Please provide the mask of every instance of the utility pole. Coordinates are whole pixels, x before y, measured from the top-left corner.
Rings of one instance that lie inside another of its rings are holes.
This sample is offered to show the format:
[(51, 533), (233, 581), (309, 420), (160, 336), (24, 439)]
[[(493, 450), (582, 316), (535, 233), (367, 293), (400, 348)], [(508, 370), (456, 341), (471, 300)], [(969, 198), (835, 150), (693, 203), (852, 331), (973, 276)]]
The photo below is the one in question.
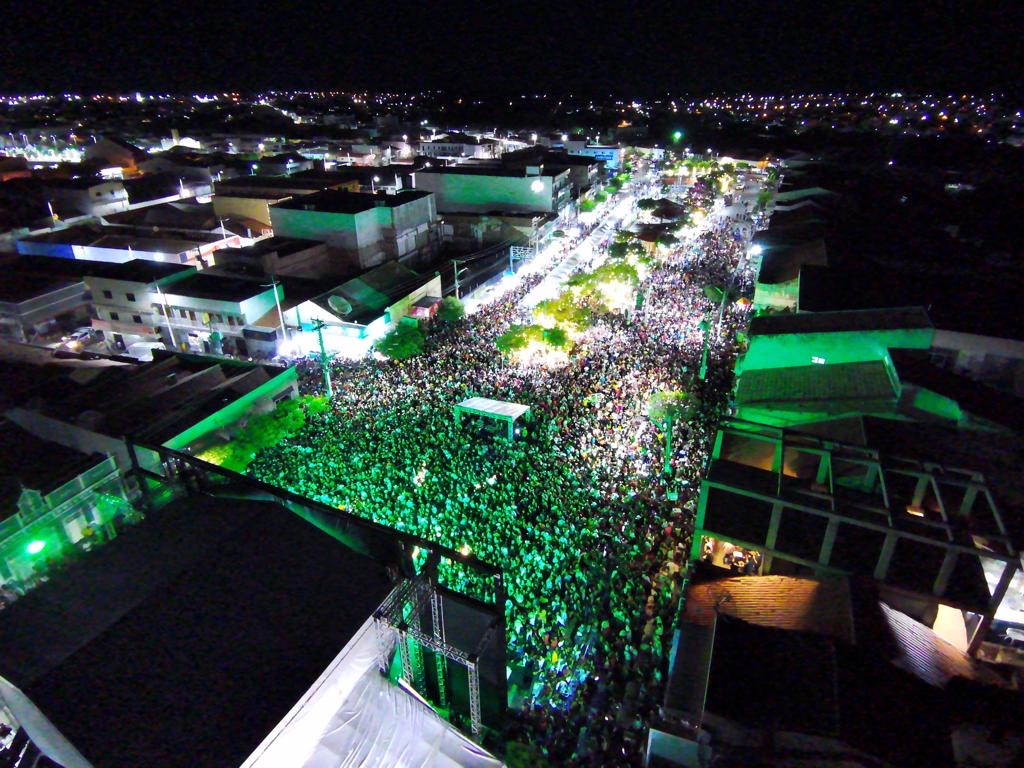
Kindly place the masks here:
[(271, 276), (272, 280), (271, 284), (261, 284), (261, 287), (273, 287), (275, 302), (279, 317), (281, 331), (283, 339), (286, 344), (289, 340), (287, 330), (284, 319), (277, 288), (279, 284), (276, 280), (276, 276), (272, 274)]
[(326, 394), (329, 399), (333, 398), (333, 390), (331, 382), (326, 352), (322, 333), (322, 329), (327, 325), (321, 320), (316, 320), (313, 325), (313, 329), (317, 331), (321, 356), (321, 364), (325, 385)]
[(699, 327), (703, 330), (703, 345), (701, 363), (699, 371), (699, 377), (702, 382), (706, 379), (710, 323), (706, 316), (701, 322)]
[(460, 268), (460, 261), (455, 259), (452, 260), (454, 275), (454, 283), (456, 298), (461, 299), (460, 292), (460, 284), (459, 279), (460, 275), (468, 271), (468, 268)]

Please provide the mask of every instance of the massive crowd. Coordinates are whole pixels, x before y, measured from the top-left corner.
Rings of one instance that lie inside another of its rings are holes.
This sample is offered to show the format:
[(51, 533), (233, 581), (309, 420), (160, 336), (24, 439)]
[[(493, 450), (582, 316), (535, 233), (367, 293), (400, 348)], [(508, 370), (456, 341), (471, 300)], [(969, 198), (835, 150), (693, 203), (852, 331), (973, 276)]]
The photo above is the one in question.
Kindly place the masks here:
[[(727, 285), (741, 259), (743, 247), (723, 224), (685, 242), (657, 264), (643, 284), (643, 304), (630, 318), (606, 313), (583, 336), (567, 364), (560, 367), (521, 366), (503, 361), (493, 342), (512, 323), (530, 321), (518, 302), (540, 278), (535, 276), (452, 327), (432, 332), (424, 354), (401, 363), (374, 359), (333, 363), (334, 411), (312, 419), (299, 434), (259, 454), (248, 470), (260, 479), (503, 566), (507, 591), (508, 664), (519, 671), (521, 709), (512, 717), (507, 737), (537, 746), (556, 765), (633, 765), (641, 758), (645, 723), (662, 696), (672, 619), (678, 603), (700, 474), (730, 389), (736, 334), (745, 321), (745, 310), (735, 305), (726, 309), (719, 333), (716, 306), (703, 294), (705, 284)], [(659, 388), (696, 391), (702, 402), (699, 413), (673, 435), (673, 479), (659, 475), (664, 441), (644, 411), (649, 396)], [(474, 395), (529, 404), (533, 414), (513, 443), (489, 433), (487, 423), (453, 418), (453, 404)], [(441, 569), (440, 579), (458, 591), (477, 593), (484, 587), (454, 563)], [(707, 380), (698, 380), (705, 316), (712, 318)], [(311, 360), (302, 369), (307, 388), (318, 387), (320, 366)]]

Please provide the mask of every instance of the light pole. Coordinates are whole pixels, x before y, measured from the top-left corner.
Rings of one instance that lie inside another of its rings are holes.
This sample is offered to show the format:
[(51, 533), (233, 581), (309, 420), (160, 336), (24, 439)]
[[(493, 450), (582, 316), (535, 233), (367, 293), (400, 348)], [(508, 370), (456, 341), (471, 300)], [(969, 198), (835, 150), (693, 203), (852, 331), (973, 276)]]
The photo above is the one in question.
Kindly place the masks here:
[(321, 320), (315, 320), (313, 326), (314, 330), (317, 332), (321, 356), (321, 366), (325, 384), (325, 388), (328, 399), (333, 399), (333, 390), (331, 382), (325, 347), (322, 333), (322, 329), (327, 325)]
[(703, 332), (703, 345), (701, 363), (699, 371), (699, 377), (701, 381), (706, 380), (709, 339), (710, 323), (706, 316), (701, 322), (699, 326)]
[(379, 176), (374, 176), (372, 177), (371, 182), (371, 193), (375, 193), (376, 192), (375, 185), (377, 182), (381, 182)]
[(271, 276), (272, 280), (271, 284), (261, 284), (262, 287), (273, 287), (275, 302), (279, 316), (280, 325), (283, 338), (286, 344), (289, 341), (287, 331), (279, 298), (279, 294), (277, 288), (279, 284), (276, 280), (276, 276), (272, 274)]
[(459, 268), (460, 261), (455, 259), (452, 260), (454, 275), (454, 285), (457, 300), (461, 298), (460, 293), (460, 285), (459, 278), (461, 274), (467, 272), (468, 268)]

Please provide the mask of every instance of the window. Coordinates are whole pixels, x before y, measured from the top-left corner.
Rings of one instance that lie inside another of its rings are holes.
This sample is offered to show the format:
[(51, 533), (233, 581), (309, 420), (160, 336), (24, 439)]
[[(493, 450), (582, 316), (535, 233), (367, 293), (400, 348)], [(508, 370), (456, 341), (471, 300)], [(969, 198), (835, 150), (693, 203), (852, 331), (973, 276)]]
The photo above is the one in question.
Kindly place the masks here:
[(137, 323), (138, 324), (142, 324), (142, 319), (141, 315), (135, 314), (136, 315), (132, 315), (133, 322)]
[(234, 317), (229, 315), (228, 317), (227, 315), (227, 321), (228, 325), (234, 326), (235, 324), (235, 319)]
[(187, 318), (187, 314), (186, 310), (182, 309), (179, 309), (179, 313), (181, 318), (183, 319)]
[(107, 299), (112, 299), (113, 295), (112, 296), (112, 291), (107, 290), (103, 290), (102, 293), (104, 298)]
[(197, 317), (195, 312), (190, 310), (188, 313), (190, 321), (196, 321)]
[(132, 293), (126, 293), (126, 297), (127, 301), (131, 302), (135, 302), (136, 298), (134, 294)]
[(157, 304), (153, 304), (152, 306), (153, 310), (157, 315), (161, 315), (162, 316), (164, 314), (162, 305)]
[(214, 314), (212, 317), (213, 322), (222, 323), (224, 322), (223, 317), (221, 314)]
[(119, 319), (119, 314), (116, 312), (110, 312), (110, 319), (114, 321), (118, 321)]

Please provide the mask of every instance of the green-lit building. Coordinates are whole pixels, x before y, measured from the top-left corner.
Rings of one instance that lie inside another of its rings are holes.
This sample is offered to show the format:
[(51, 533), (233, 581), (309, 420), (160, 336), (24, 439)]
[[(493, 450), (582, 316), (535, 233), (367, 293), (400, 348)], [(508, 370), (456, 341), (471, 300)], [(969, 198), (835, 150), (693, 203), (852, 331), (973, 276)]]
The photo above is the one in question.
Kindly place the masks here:
[(14, 583), (24, 586), (45, 569), (47, 563), (60, 557), (70, 546), (99, 541), (113, 534), (112, 518), (130, 508), (121, 476), (114, 458), (108, 454), (82, 452), (51, 441), (41, 440), (29, 432), (9, 424), (0, 431), (0, 584)]
[(568, 167), (553, 171), (539, 164), (517, 168), (503, 167), (496, 165), (464, 165), (422, 168), (415, 175), (416, 189), (433, 193), (436, 198), (438, 212), (481, 213), (503, 212), (560, 213), (571, 201), (571, 182)]
[[(67, 376), (49, 383), (46, 390), (6, 411), (6, 418), (38, 437), (86, 453), (110, 454), (122, 472), (130, 472), (134, 466), (125, 442), (198, 452), (228, 436), (236, 424), (250, 413), (271, 410), (278, 401), (297, 395), (297, 374), (295, 369), (212, 357), (156, 351), (153, 362), (138, 365), (103, 368), (86, 377)], [(162, 471), (156, 454), (139, 450), (147, 469)]]

